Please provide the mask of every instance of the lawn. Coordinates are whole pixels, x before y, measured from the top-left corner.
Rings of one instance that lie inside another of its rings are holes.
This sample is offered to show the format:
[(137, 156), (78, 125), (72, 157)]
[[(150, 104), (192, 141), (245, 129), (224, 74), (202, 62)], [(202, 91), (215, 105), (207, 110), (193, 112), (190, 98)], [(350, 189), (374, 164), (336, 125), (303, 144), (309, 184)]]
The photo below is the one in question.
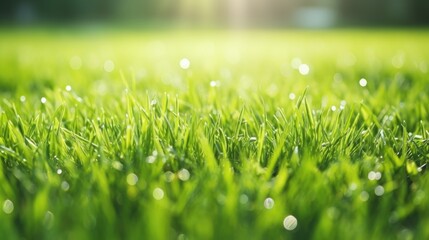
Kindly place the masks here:
[(228, 31), (145, 31), (89, 28), (83, 29), (3, 29), (0, 33), (0, 235), (7, 239), (429, 239), (429, 178), (426, 168), (429, 156), (429, 32), (424, 30), (340, 30), (318, 31), (281, 30), (236, 32)]

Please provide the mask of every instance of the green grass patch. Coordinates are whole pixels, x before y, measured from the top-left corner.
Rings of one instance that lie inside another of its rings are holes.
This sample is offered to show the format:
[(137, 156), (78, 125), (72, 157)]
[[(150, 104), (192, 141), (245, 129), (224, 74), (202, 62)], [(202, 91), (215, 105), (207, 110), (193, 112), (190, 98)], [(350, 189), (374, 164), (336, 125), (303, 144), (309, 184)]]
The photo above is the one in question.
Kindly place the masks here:
[(112, 31), (91, 33), (83, 31), (68, 32), (57, 30), (1, 30), (0, 38), (0, 235), (12, 239), (330, 239), (427, 239), (429, 235), (429, 177), (426, 170), (429, 154), (429, 77), (429, 33), (425, 31), (367, 31), (361, 30), (313, 31), (193, 32), (154, 32)]

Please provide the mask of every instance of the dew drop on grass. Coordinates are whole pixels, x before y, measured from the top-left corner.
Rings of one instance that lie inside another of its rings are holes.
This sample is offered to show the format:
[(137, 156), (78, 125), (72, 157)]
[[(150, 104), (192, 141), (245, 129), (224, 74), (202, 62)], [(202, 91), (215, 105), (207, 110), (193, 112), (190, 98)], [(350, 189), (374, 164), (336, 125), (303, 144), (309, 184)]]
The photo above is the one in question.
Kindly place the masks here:
[(179, 63), (180, 67), (183, 69), (188, 69), (190, 66), (190, 60), (186, 58), (182, 58)]
[(241, 194), (239, 198), (239, 202), (244, 205), (245, 204), (247, 204), (249, 200), (248, 196), (245, 194)]
[(299, 58), (293, 58), (291, 62), (291, 64), (292, 68), (297, 69), (299, 68), (302, 63), (301, 59)]
[(254, 142), (258, 140), (257, 139), (256, 137), (250, 137), (249, 140), (250, 142)]
[(190, 174), (188, 170), (184, 168), (180, 170), (177, 175), (178, 175), (178, 178), (183, 181), (185, 181), (189, 180), (190, 176)]
[(168, 182), (172, 182), (175, 178), (175, 174), (173, 172), (169, 171), (168, 171), (166, 172), (165, 173), (165, 180)]
[(288, 215), (283, 221), (283, 225), (285, 229), (291, 231), (295, 229), (297, 227), (298, 223), (297, 218), (292, 215)]
[(65, 88), (66, 91), (70, 92), (72, 89), (73, 88), (69, 85), (68, 84)]
[(159, 200), (163, 199), (164, 195), (164, 191), (160, 188), (155, 188), (153, 192), (153, 195), (154, 199)]
[(337, 110), (336, 106), (331, 106), (331, 111), (335, 112)]
[(120, 171), (122, 171), (123, 167), (123, 164), (122, 163), (118, 161), (114, 161), (112, 164), (112, 167), (117, 170)]
[(59, 175), (61, 175), (63, 171), (61, 170), (63, 169), (57, 169), (56, 173)]
[(148, 156), (146, 159), (147, 163), (150, 163), (151, 164), (155, 162), (156, 158), (155, 156)]
[(401, 53), (393, 57), (391, 61), (393, 67), (398, 68), (398, 69), (403, 67), (405, 61), (404, 59), (404, 55)]
[(68, 191), (70, 187), (69, 183), (67, 181), (63, 181), (61, 184), (61, 189), (64, 191)]
[(382, 196), (384, 193), (384, 187), (380, 185), (379, 185), (374, 189), (375, 195), (380, 196)]
[(298, 70), (301, 75), (308, 75), (310, 71), (310, 69), (309, 65), (305, 64), (301, 64), (301, 66), (300, 64)]
[(47, 101), (48, 100), (44, 97), (42, 97), (41, 100), (40, 100), (42, 104), (45, 104)]
[(210, 84), (211, 87), (213, 88), (218, 86), (218, 84), (219, 86), (218, 81), (211, 81)]
[(264, 201), (264, 207), (267, 209), (271, 209), (273, 208), (275, 203), (273, 199), (271, 198), (266, 198)]
[(365, 78), (361, 78), (359, 81), (359, 85), (362, 87), (366, 87), (367, 85), (367, 80)]
[(340, 74), (342, 73), (335, 73), (333, 77), (334, 82), (337, 83), (341, 82), (343, 79), (342, 75)]
[(334, 219), (338, 218), (339, 214), (340, 214), (338, 209), (334, 207), (331, 207), (327, 209), (327, 214), (330, 219)]
[(368, 174), (368, 179), (372, 181), (373, 180), (375, 180), (375, 177), (376, 173), (374, 171), (370, 171)]
[(104, 69), (105, 71), (110, 73), (111, 72), (114, 70), (115, 66), (113, 62), (114, 61), (108, 60), (106, 60), (104, 64)]
[(3, 210), (6, 214), (10, 214), (12, 213), (14, 209), (14, 205), (12, 201), (8, 199), (6, 199), (3, 204)]
[(48, 211), (45, 214), (43, 221), (44, 226), (48, 229), (51, 229), (54, 223), (54, 214), (52, 212)]
[(138, 181), (138, 176), (136, 174), (132, 173), (130, 173), (129, 175), (128, 173), (126, 180), (129, 185), (132, 186), (136, 185)]
[(186, 239), (186, 235), (182, 234), (179, 234), (177, 238), (177, 240), (186, 240), (187, 238)]
[(368, 174), (368, 179), (372, 181), (377, 180), (377, 181), (380, 180), (382, 175), (381, 176), (381, 172), (370, 171)]
[(296, 96), (294, 93), (290, 93), (289, 95), (289, 99), (292, 100), (293, 100), (297, 97)]
[(382, 175), (381, 172), (376, 172), (375, 175), (375, 180), (380, 180)]
[(361, 201), (365, 202), (369, 199), (369, 195), (366, 191), (362, 191), (360, 195), (360, 197)]

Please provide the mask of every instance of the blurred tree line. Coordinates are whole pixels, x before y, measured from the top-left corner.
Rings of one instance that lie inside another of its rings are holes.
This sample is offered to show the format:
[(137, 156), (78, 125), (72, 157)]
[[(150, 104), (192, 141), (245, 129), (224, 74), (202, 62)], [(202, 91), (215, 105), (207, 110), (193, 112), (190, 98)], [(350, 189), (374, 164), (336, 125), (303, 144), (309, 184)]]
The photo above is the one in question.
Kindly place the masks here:
[(328, 26), (372, 25), (379, 26), (400, 25), (429, 25), (429, 0), (423, 0), (71, 0), (4, 0), (0, 9), (0, 21), (8, 23), (44, 23), (48, 22), (65, 23), (94, 21), (123, 22), (140, 22), (176, 24), (224, 26), (233, 25), (264, 26), (294, 26), (307, 19), (313, 19), (313, 22), (323, 21), (323, 18), (331, 18), (326, 22)]

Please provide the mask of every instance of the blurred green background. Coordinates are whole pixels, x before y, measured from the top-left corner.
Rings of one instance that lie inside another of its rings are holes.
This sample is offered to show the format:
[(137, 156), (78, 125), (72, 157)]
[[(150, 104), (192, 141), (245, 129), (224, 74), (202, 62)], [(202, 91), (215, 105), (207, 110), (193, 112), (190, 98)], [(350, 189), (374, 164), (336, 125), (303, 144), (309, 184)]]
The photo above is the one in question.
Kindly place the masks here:
[(81, 0), (71, 1), (59, 0), (16, 1), (10, 0), (5, 0), (0, 9), (0, 18), (3, 24), (26, 24), (91, 23), (131, 23), (154, 27), (214, 27), (218, 28), (231, 27), (249, 27), (253, 28), (270, 27), (298, 27), (317, 28), (353, 26), (420, 26), (429, 24), (429, 1), (423, 0), (341, 0), (211, 0), (125, 0), (121, 1), (107, 0), (95, 0), (91, 1)]

